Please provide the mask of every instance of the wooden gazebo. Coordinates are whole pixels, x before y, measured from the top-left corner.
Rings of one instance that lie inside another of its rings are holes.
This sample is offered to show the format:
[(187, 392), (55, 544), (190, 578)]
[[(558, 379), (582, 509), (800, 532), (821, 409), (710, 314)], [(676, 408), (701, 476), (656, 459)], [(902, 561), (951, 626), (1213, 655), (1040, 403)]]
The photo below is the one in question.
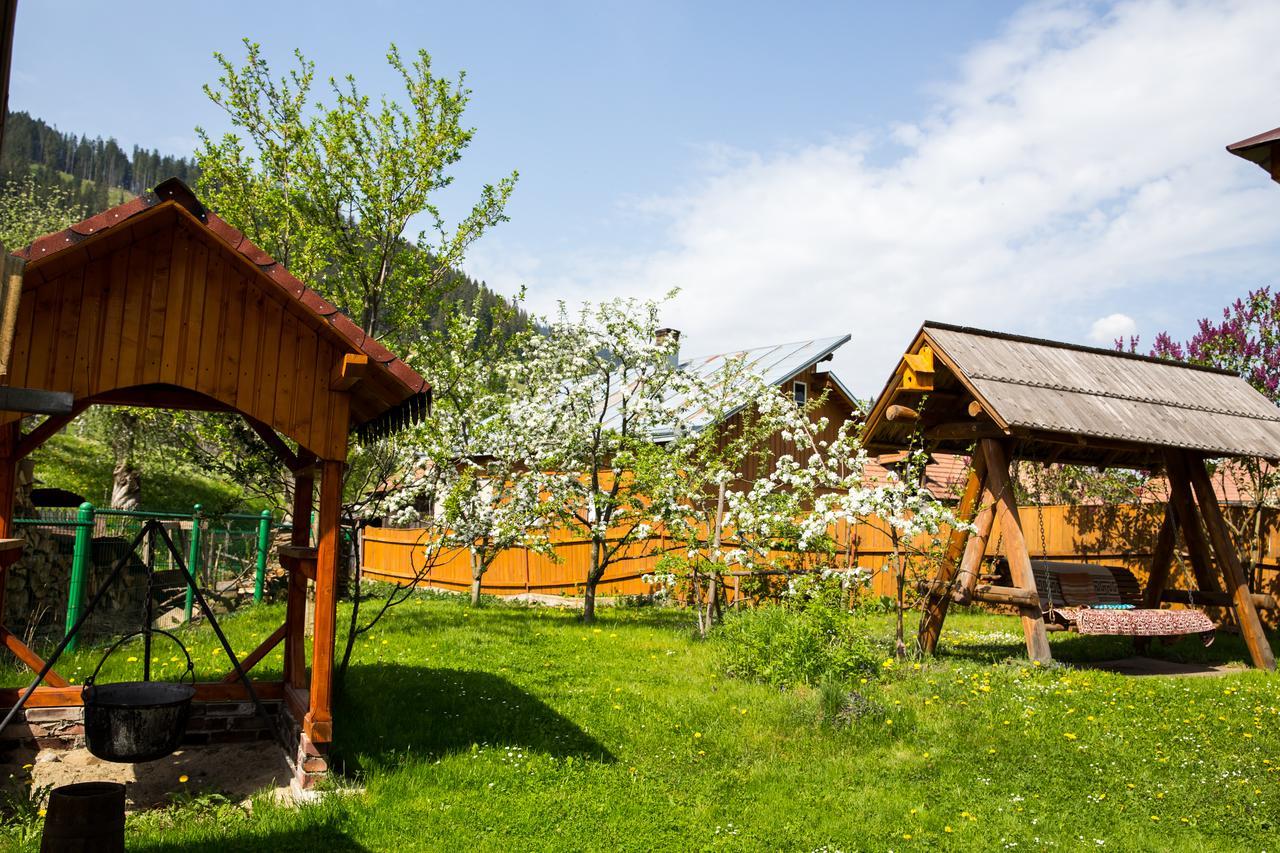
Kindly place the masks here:
[[(323, 755), (332, 738), (332, 679), (342, 486), (350, 432), (383, 432), (424, 414), (430, 399), (425, 380), (209, 209), (181, 181), (169, 180), (152, 192), (39, 240), (14, 255), (26, 261), (7, 371), (0, 384), (72, 395), (71, 412), (48, 417), (24, 435), (19, 412), (0, 411), (0, 538), (11, 540), (16, 464), (92, 404), (102, 404), (233, 413), (244, 418), (296, 476), (292, 545), (280, 552), (289, 577), (286, 621), (241, 662), (249, 669), (283, 641), (283, 682), (254, 682), (259, 697), (280, 702), (301, 733), (298, 767), (323, 770)], [(77, 706), (80, 688), (52, 671), (27, 706)], [(218, 682), (197, 685), (196, 702), (242, 700), (246, 691), (233, 674)], [(308, 580), (314, 581), (314, 617), (310, 674), (306, 666), (304, 635)], [(0, 641), (29, 666), (40, 668), (42, 660), (2, 626)], [(311, 542), (309, 525), (318, 478), (317, 541)], [(0, 690), (0, 707), (13, 707), (19, 693)]]
[[(1187, 548), (1198, 588), (1197, 603), (1233, 607), (1255, 666), (1274, 670), (1275, 662), (1256, 609), (1263, 596), (1252, 595), (1204, 465), (1207, 459), (1230, 457), (1280, 458), (1280, 410), (1234, 373), (1113, 351), (929, 322), (921, 328), (871, 411), (862, 434), (868, 450), (895, 451), (921, 440), (931, 450), (972, 454), (973, 462), (957, 513), (975, 526), (975, 533), (953, 532), (936, 578), (928, 585), (920, 641), (923, 651), (933, 653), (950, 601), (984, 600), (1020, 608), (1029, 657), (1042, 661), (1050, 660), (1046, 631), (1058, 627), (1046, 622), (1011, 480), (1010, 460), (1165, 470), (1171, 493), (1143, 596), (1145, 608), (1158, 608), (1162, 601), (1187, 601), (1166, 587), (1179, 531)], [(1013, 586), (978, 585), (979, 568), (995, 525), (1001, 533)]]

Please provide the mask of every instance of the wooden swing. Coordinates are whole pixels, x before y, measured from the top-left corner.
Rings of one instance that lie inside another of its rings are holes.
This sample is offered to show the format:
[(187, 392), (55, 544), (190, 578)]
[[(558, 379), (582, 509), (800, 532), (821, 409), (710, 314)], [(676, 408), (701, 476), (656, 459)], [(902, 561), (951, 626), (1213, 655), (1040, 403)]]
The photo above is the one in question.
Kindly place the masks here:
[[(954, 531), (935, 577), (928, 583), (919, 639), (923, 651), (934, 652), (950, 602), (978, 601), (1013, 606), (1019, 610), (1029, 658), (1044, 662), (1052, 660), (1046, 634), (1054, 630), (1080, 630), (1082, 615), (1043, 601), (1012, 486), (1011, 459), (1164, 470), (1171, 490), (1140, 601), (1144, 611), (1160, 613), (1161, 603), (1233, 608), (1255, 666), (1274, 670), (1275, 659), (1258, 616), (1258, 607), (1276, 607), (1272, 597), (1251, 593), (1204, 464), (1209, 457), (1280, 457), (1280, 412), (1243, 380), (1228, 372), (1111, 351), (926, 322), (874, 406), (863, 429), (864, 446), (875, 451), (897, 450), (922, 436), (929, 451), (972, 453), (972, 466), (956, 512), (975, 529)], [(979, 574), (993, 530), (1002, 538), (1009, 574), (1007, 583), (987, 583)], [(1166, 590), (1179, 533), (1188, 553), (1196, 589)], [(1053, 570), (1040, 566), (1047, 581)]]

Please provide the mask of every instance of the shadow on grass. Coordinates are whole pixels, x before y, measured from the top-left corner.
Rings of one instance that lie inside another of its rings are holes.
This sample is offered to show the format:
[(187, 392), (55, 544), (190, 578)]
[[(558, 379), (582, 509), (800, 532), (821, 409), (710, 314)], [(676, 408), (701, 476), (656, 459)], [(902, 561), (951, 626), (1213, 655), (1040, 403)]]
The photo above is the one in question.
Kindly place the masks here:
[(337, 704), (335, 755), (348, 772), (364, 770), (374, 766), (431, 760), (469, 750), (475, 745), (509, 746), (557, 757), (572, 757), (611, 763), (616, 758), (601, 742), (533, 695), (504, 678), (488, 672), (379, 663), (352, 665)]
[(333, 822), (296, 830), (272, 831), (239, 836), (231, 835), (216, 839), (186, 842), (141, 842), (133, 838), (126, 831), (126, 845), (129, 850), (147, 853), (226, 853), (230, 851), (269, 851), (273, 853), (314, 853), (319, 850), (329, 853), (369, 853), (370, 849), (354, 841)]

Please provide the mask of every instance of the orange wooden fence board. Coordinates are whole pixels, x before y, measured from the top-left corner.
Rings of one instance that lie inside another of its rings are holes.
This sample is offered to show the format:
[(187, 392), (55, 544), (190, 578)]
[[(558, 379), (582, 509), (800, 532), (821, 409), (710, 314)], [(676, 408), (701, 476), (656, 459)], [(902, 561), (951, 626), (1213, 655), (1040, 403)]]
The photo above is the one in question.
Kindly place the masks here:
[[(1033, 559), (1041, 556), (1041, 518), (1044, 526), (1044, 556), (1057, 560), (1076, 560), (1125, 566), (1144, 579), (1164, 510), (1163, 504), (1080, 506), (1021, 507), (1021, 518)], [(518, 547), (501, 553), (484, 577), (483, 588), (493, 594), (509, 595), (527, 592), (575, 594), (581, 591), (590, 556), (590, 543), (573, 536), (552, 534), (556, 559)], [(365, 530), (363, 572), (370, 579), (396, 581), (411, 579), (424, 564), (426, 529), (369, 528)], [(629, 559), (609, 567), (599, 589), (603, 595), (649, 594), (653, 589), (640, 578), (657, 570), (658, 560), (668, 543), (659, 538), (630, 546), (624, 553)], [(857, 525), (852, 553), (835, 554), (828, 562), (837, 566), (855, 565), (875, 572), (873, 590), (876, 595), (893, 595), (892, 577), (880, 571), (889, 561), (891, 550), (888, 536), (873, 524)], [(440, 554), (422, 585), (456, 591), (471, 587), (470, 557), (464, 548)], [(1280, 592), (1280, 571), (1275, 559), (1280, 552), (1280, 513), (1273, 510), (1266, 514), (1262, 565), (1265, 573), (1262, 591)], [(1000, 553), (1004, 543), (993, 533), (986, 552), (993, 556)], [(1175, 569), (1171, 586), (1184, 586), (1181, 570)], [(795, 556), (777, 553), (779, 560)], [(842, 530), (841, 541), (849, 541)]]

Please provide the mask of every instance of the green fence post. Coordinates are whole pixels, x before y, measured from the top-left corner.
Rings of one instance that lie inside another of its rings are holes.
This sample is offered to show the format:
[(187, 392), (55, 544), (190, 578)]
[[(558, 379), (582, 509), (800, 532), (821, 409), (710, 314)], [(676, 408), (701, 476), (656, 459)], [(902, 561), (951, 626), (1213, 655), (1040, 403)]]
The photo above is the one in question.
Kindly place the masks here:
[[(201, 551), (200, 544), (200, 527), (203, 507), (199, 504), (195, 504), (193, 508), (189, 558), (187, 567), (193, 583), (198, 582)], [(195, 586), (189, 582), (184, 605), (184, 622), (190, 623), (193, 610)]]
[(254, 603), (260, 603), (262, 598), (267, 560), (267, 555), (270, 544), (269, 540), (271, 520), (271, 510), (264, 509), (261, 514), (258, 531), (258, 545), (254, 591), (253, 597)]
[[(95, 514), (93, 505), (89, 502), (83, 502), (78, 509), (77, 524), (74, 540), (73, 555), (64, 632), (69, 633), (78, 620), (84, 592), (85, 577), (91, 552)], [(72, 636), (66, 646), (66, 651), (75, 651), (79, 637)]]

